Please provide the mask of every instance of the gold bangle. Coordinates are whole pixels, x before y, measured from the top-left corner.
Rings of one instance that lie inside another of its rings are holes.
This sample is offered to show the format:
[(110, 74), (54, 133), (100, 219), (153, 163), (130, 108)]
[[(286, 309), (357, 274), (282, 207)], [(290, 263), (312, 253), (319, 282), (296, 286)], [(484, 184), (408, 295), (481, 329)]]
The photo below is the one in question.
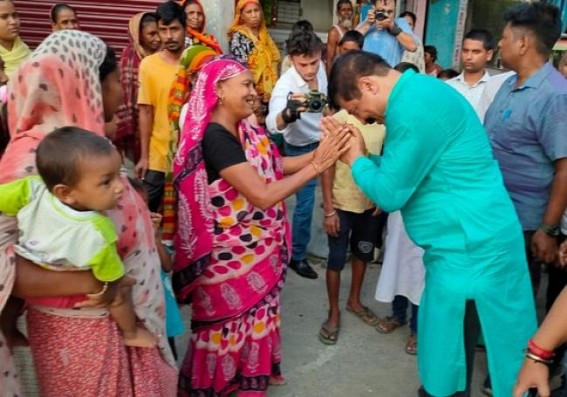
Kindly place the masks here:
[(310, 163), (313, 167), (316, 173), (316, 175), (319, 175), (320, 173), (320, 169), (318, 165), (312, 160), (311, 162), (310, 160)]
[(109, 284), (108, 282), (104, 282), (103, 285), (102, 289), (98, 293), (92, 294), (88, 294), (89, 297), (93, 298), (97, 298), (102, 296), (108, 290)]
[(331, 217), (335, 215), (336, 215), (336, 210), (332, 210), (334, 211), (330, 211), (329, 213), (325, 213), (324, 216), (325, 217)]

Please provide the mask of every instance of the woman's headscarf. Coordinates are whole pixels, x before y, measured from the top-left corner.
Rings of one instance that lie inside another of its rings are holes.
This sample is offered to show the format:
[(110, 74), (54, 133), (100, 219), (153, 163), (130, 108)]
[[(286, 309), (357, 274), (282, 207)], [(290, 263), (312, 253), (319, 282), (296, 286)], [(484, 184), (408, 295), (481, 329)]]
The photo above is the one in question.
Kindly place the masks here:
[(141, 36), (141, 22), (145, 15), (151, 13), (147, 12), (140, 12), (132, 17), (129, 22), (129, 33), (131, 45), (132, 45), (140, 60), (151, 54), (147, 52), (145, 48), (142, 46), (140, 38)]
[[(203, 6), (199, 0), (192, 0), (192, 2), (196, 4), (200, 7), (203, 14), (203, 21), (202, 28), (198, 31), (188, 26), (187, 31), (188, 35), (193, 39), (193, 45), (197, 44), (201, 44), (206, 46), (212, 49), (218, 55), (222, 54), (222, 50), (216, 39), (214, 35), (205, 32), (206, 18)], [(188, 1), (188, 0), (184, 0), (182, 3), (183, 9)]]
[(176, 253), (174, 268), (174, 282), (179, 299), (186, 302), (191, 292), (191, 283), (204, 269), (208, 263), (212, 247), (213, 225), (213, 220), (209, 206), (208, 183), (201, 144), (206, 128), (210, 121), (213, 111), (217, 104), (216, 87), (219, 82), (240, 75), (248, 69), (237, 61), (226, 57), (218, 57), (205, 65), (200, 72), (189, 101), (189, 107), (178, 151), (173, 165), (174, 173), (174, 182), (179, 195), (178, 218), (178, 225), (175, 240)]
[(233, 22), (228, 31), (229, 40), (234, 33), (238, 32), (250, 39), (254, 45), (254, 49), (248, 56), (248, 66), (252, 72), (257, 91), (264, 96), (264, 100), (267, 101), (277, 81), (278, 77), (277, 65), (281, 58), (279, 50), (269, 33), (264, 18), (262, 21), (257, 38), (246, 25), (242, 24), (241, 17), (242, 10), (249, 4), (257, 4), (261, 9), (261, 3), (257, 0), (240, 0), (237, 4)]
[(176, 78), (171, 89), (170, 94), (168, 108), (169, 117), (172, 130), (172, 138), (177, 145), (179, 137), (179, 120), (181, 108), (189, 100), (191, 78), (204, 64), (217, 55), (211, 48), (203, 45), (193, 45), (185, 50), (181, 56), (180, 63)]
[(138, 124), (137, 101), (139, 81), (138, 80), (139, 67), (142, 59), (151, 54), (141, 45), (141, 22), (145, 15), (150, 13), (146, 12), (142, 12), (135, 15), (130, 19), (129, 24), (130, 45), (124, 48), (120, 59), (121, 77), (121, 83), (124, 94), (124, 102), (117, 111), (117, 130), (114, 142), (121, 152), (131, 156), (130, 160), (135, 163), (138, 161), (140, 153), (140, 146), (138, 130)]
[(12, 77), (13, 74), (21, 63), (22, 63), (31, 55), (31, 51), (27, 45), (20, 37), (16, 37), (11, 50), (7, 50), (7, 49), (0, 45), (0, 57), (4, 60), (5, 66), (5, 72), (8, 77)]
[[(78, 126), (100, 135), (104, 135), (104, 113), (99, 69), (105, 58), (107, 47), (102, 40), (86, 32), (71, 30), (64, 30), (50, 34), (10, 80), (8, 109), (11, 140), (4, 155), (0, 161), (0, 184), (37, 173), (35, 165), (35, 152), (42, 139), (56, 128), (67, 126)], [(119, 234), (117, 248), (123, 260), (129, 276), (139, 281), (132, 288), (132, 298), (137, 316), (151, 332), (157, 335), (164, 335), (164, 306), (159, 267), (149, 214), (141, 198), (127, 183), (120, 208), (106, 213), (113, 221)], [(14, 258), (12, 246), (18, 238), (16, 219), (0, 215), (0, 282), (5, 288), (0, 289), (0, 311), (13, 286)], [(160, 338), (160, 347), (165, 358), (173, 367), (174, 363), (166, 338)], [(149, 266), (141, 266), (146, 261)]]

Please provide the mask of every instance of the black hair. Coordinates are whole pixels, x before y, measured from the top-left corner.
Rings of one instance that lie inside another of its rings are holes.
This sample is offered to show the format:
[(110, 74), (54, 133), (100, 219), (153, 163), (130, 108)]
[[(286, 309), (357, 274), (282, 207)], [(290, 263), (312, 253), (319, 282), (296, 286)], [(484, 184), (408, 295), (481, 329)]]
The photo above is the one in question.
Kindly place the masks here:
[(109, 156), (116, 152), (116, 150), (110, 141), (106, 138), (75, 126), (67, 126), (55, 130), (49, 134), (42, 140), (38, 146), (36, 156), (36, 166), (39, 174), (50, 192), (51, 192), (56, 185), (61, 184), (71, 187), (76, 186), (80, 179), (81, 164), (88, 156)]
[(521, 28), (529, 31), (536, 37), (536, 48), (538, 53), (546, 57), (548, 57), (553, 47), (561, 34), (561, 20), (559, 7), (543, 2), (536, 2), (534, 3), (526, 3), (518, 4), (507, 9), (504, 15), (504, 21), (513, 28)]
[(464, 37), (463, 41), (468, 39), (482, 42), (483, 46), (486, 51), (495, 50), (496, 44), (494, 37), (488, 30), (484, 29), (473, 29), (467, 33)]
[(337, 45), (341, 46), (347, 42), (356, 42), (359, 47), (359, 49), (362, 49), (364, 44), (364, 35), (359, 32), (355, 30), (348, 30), (343, 36)]
[(287, 53), (291, 56), (304, 55), (311, 56), (315, 54), (320, 53), (323, 49), (323, 45), (321, 39), (313, 32), (305, 31), (299, 33), (290, 35), (290, 36), (286, 42), (286, 49)]
[(118, 67), (118, 63), (115, 50), (111, 47), (107, 45), (106, 48), (106, 53), (102, 63), (99, 67), (99, 77), (101, 82), (105, 80), (108, 75), (115, 71)]
[(140, 30), (142, 30), (145, 25), (149, 23), (155, 23), (157, 22), (157, 18), (156, 14), (151, 12), (146, 12), (142, 17), (140, 23)]
[(336, 12), (339, 12), (342, 5), (344, 4), (348, 4), (352, 7), (350, 8), (354, 8), (352, 3), (351, 0), (339, 0), (337, 3), (336, 8)]
[(437, 78), (442, 79), (451, 79), (458, 76), (459, 74), (458, 72), (453, 69), (452, 69), (448, 68), (450, 69), (445, 69), (440, 71), (437, 75)]
[(179, 4), (172, 0), (170, 0), (159, 5), (156, 10), (156, 20), (159, 24), (160, 20), (164, 25), (169, 25), (175, 21), (178, 20), (185, 29), (186, 25), (186, 15), (183, 7)]
[(416, 14), (410, 11), (404, 11), (398, 16), (401, 18), (403, 18), (407, 16), (411, 18), (413, 21), (414, 26), (417, 22), (417, 18)]
[(312, 23), (307, 20), (299, 20), (292, 25), (290, 36), (302, 32), (313, 32), (314, 30)]
[(380, 56), (373, 53), (361, 51), (350, 51), (338, 57), (333, 64), (329, 77), (328, 88), (328, 98), (333, 108), (339, 108), (338, 103), (339, 98), (346, 101), (361, 97), (361, 95), (358, 85), (358, 80), (362, 77), (374, 75), (379, 76), (386, 76), (391, 69), (390, 65)]
[(436, 47), (431, 45), (428, 45), (424, 46), (424, 53), (429, 53), (432, 58), (434, 63), (437, 59), (437, 57), (438, 53)]
[(65, 10), (71, 10), (75, 15), (76, 17), (77, 13), (76, 10), (71, 6), (65, 3), (58, 3), (53, 6), (50, 11), (50, 18), (52, 23), (56, 23), (60, 13), (61, 12)]
[(393, 68), (396, 70), (402, 73), (410, 69), (416, 72), (417, 73), (419, 73), (419, 69), (418, 68), (415, 64), (408, 62), (400, 62)]
[(395, 3), (395, 1), (393, 0), (372, 0), (371, 3), (374, 7), (378, 7), (376, 5), (378, 1), (389, 3), (390, 1), (394, 1), (394, 5)]

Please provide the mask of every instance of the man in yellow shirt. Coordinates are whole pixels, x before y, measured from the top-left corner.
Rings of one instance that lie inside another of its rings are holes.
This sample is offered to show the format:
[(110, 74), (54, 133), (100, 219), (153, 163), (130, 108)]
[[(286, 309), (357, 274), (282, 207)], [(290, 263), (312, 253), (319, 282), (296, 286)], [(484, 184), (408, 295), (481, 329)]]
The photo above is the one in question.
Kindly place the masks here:
[(143, 180), (148, 191), (150, 211), (156, 212), (160, 207), (164, 190), (165, 176), (169, 169), (171, 132), (167, 110), (170, 90), (177, 73), (180, 58), (184, 49), (186, 21), (186, 17), (182, 7), (174, 1), (168, 1), (158, 6), (156, 13), (159, 35), (162, 42), (162, 50), (143, 59), (139, 69), (139, 92), (138, 96), (140, 137), (141, 141), (141, 157), (135, 169), (136, 175)]

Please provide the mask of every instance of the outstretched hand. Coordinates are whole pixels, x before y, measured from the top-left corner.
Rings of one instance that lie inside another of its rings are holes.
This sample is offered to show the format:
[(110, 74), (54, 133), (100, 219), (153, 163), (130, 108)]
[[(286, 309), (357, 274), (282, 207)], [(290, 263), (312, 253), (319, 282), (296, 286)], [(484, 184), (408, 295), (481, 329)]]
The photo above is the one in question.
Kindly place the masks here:
[(348, 127), (339, 123), (338, 128), (335, 128), (327, 130), (322, 130), (319, 146), (314, 152), (313, 157), (313, 161), (319, 168), (321, 172), (333, 165), (349, 148), (349, 143), (351, 136)]
[(515, 387), (514, 385), (513, 397), (523, 397), (525, 393), (534, 388), (537, 388), (538, 396), (543, 397), (550, 397), (550, 390), (548, 381), (549, 371), (548, 367), (541, 363), (537, 363), (531, 360), (525, 359), (521, 369)]
[(361, 133), (357, 128), (350, 124), (342, 123), (331, 116), (329, 117), (323, 117), (321, 123), (321, 128), (323, 135), (328, 135), (338, 130), (347, 130), (350, 138), (348, 148), (340, 158), (340, 160), (351, 166), (354, 161), (359, 157), (365, 155), (366, 149), (363, 137)]

